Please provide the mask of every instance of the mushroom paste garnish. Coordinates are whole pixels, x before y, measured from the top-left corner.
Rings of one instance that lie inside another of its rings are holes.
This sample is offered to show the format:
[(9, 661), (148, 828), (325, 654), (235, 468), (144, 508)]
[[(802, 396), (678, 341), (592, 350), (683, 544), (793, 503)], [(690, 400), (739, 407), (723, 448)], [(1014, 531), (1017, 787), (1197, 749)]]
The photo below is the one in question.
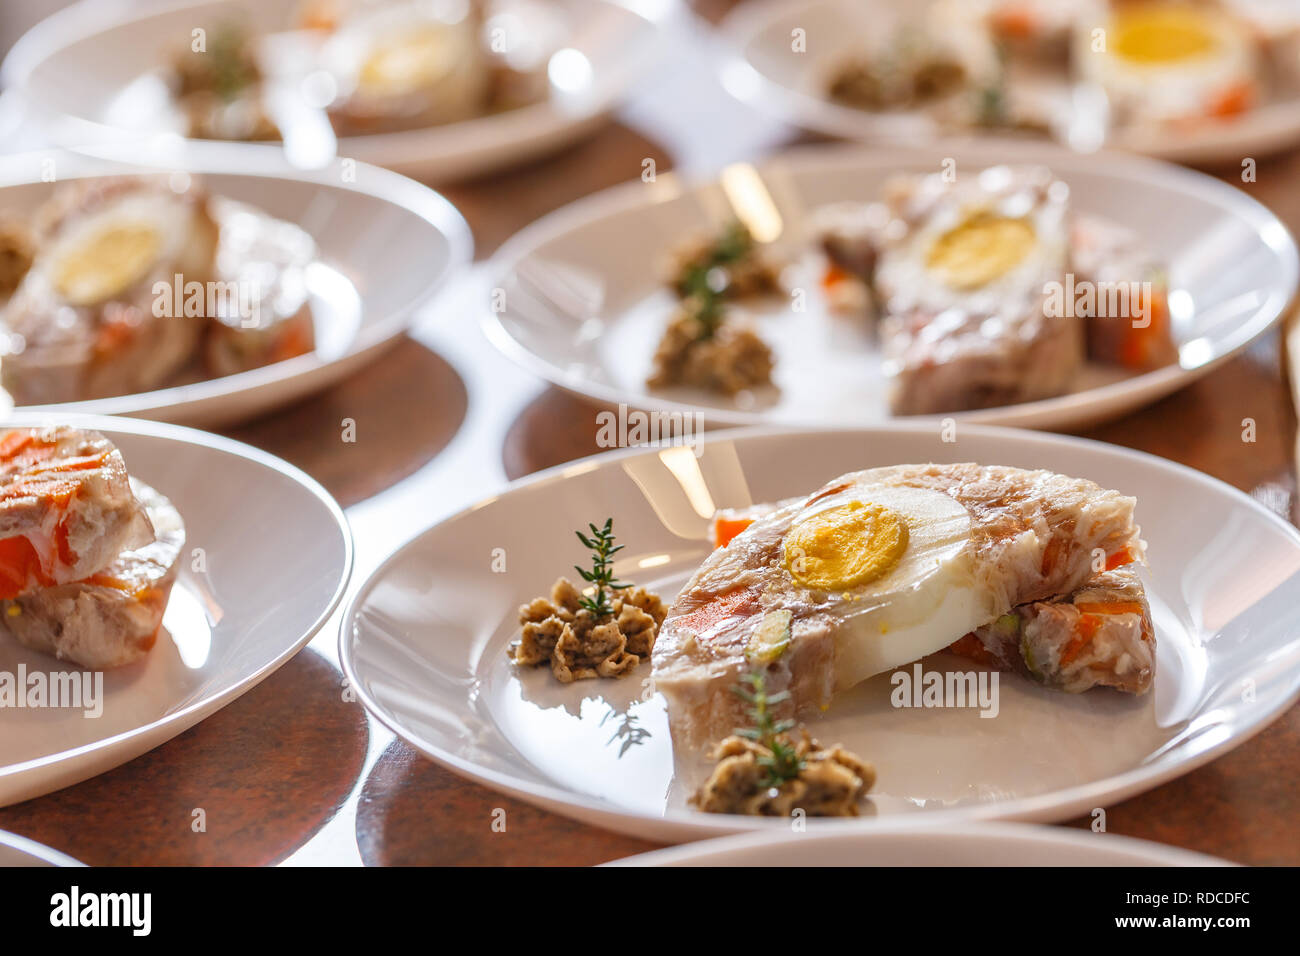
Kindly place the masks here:
[(615, 579), (611, 559), (624, 545), (615, 545), (611, 517), (600, 527), (589, 523), (590, 534), (575, 532), (581, 543), (592, 552), (592, 568), (574, 567), (588, 588), (585, 593), (564, 576), (556, 580), (549, 597), (540, 596), (519, 608), (522, 638), (508, 649), (514, 663), (521, 666), (539, 666), (549, 663), (556, 678), (565, 683), (588, 678), (625, 676), (650, 656), (658, 630), (666, 615), (666, 608), (659, 595)]
[(704, 812), (788, 817), (798, 809), (808, 816), (858, 816), (858, 803), (874, 784), (877, 775), (873, 766), (838, 745), (825, 749), (803, 729), (797, 743), (790, 740), (794, 720), (777, 720), (772, 709), (790, 698), (787, 691), (768, 695), (763, 669), (752, 671), (735, 690), (749, 703), (753, 727), (742, 729), (721, 741), (709, 756), (719, 762), (708, 779), (688, 801)]

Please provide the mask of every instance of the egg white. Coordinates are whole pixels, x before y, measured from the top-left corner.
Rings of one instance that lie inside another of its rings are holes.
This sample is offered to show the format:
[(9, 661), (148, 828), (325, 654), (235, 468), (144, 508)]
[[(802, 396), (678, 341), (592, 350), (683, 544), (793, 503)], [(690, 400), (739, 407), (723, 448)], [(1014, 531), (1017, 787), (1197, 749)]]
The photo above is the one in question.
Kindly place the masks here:
[(897, 564), (882, 577), (843, 591), (811, 592), (795, 584), (787, 602), (797, 606), (817, 605), (817, 615), (796, 614), (794, 629), (830, 627), (834, 636), (836, 688), (841, 689), (939, 650), (997, 616), (992, 598), (976, 585), (971, 542), (972, 516), (949, 495), (928, 489), (858, 485), (817, 500), (794, 516), (792, 528), (824, 511), (854, 502), (880, 505), (902, 515), (908, 528), (908, 544)]

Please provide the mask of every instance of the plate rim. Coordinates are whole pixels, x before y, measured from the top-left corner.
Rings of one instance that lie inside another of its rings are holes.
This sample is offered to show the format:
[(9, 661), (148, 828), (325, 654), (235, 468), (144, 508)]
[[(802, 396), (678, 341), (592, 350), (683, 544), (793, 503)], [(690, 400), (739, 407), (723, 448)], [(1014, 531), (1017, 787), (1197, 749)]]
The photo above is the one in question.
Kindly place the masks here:
[[(1001, 821), (879, 830), (850, 825), (846, 828), (841, 820), (814, 833), (791, 834), (765, 830), (736, 834), (662, 848), (612, 860), (599, 865), (612, 868), (690, 865), (717, 866), (711, 859), (730, 852), (776, 848), (801, 841), (820, 843), (847, 841), (866, 845), (861, 848), (866, 851), (877, 839), (953, 837), (986, 841), (1044, 844), (1044, 849), (1067, 850), (1095, 843), (1099, 840), (1115, 841), (1132, 855), (1142, 855), (1154, 866), (1239, 866), (1230, 860), (1154, 840), (1105, 832), (1098, 834), (1060, 825), (1032, 824)], [(1079, 865), (1067, 861), (1053, 865), (1065, 867)]]
[[(462, 777), (568, 817), (624, 833), (673, 842), (785, 827), (786, 820), (697, 813), (670, 808), (660, 817), (620, 807), (548, 782), (532, 783), (511, 773), (481, 767), (418, 738), (374, 700), (356, 667), (352, 635), (357, 610), (383, 576), (420, 539), (517, 491), (564, 481), (567, 471), (583, 474), (634, 456), (655, 454), (659, 448), (653, 445), (608, 450), (556, 465), (500, 486), (497, 490), (427, 526), (401, 543), (356, 586), (343, 611), (339, 625), (338, 658), (347, 680), (370, 715), (427, 758)], [(1091, 782), (1006, 801), (979, 802), (924, 811), (924, 826), (991, 820), (1041, 822), (1066, 821), (1102, 798), (1110, 806), (1194, 771), (1243, 744), (1267, 728), (1300, 699), (1300, 672), (1297, 668), (1290, 690), (1283, 699), (1238, 733), (1177, 764), (1152, 773), (1141, 765)], [(1145, 451), (1078, 436), (984, 424), (966, 424), (962, 430), (977, 437), (1018, 441), (1037, 446), (1060, 444), (1134, 458), (1148, 466), (1167, 470), (1234, 499), (1279, 529), (1300, 552), (1300, 530), (1241, 490), (1200, 470)], [(708, 432), (703, 443), (738, 441), (776, 437), (878, 432), (929, 433), (931, 428), (922, 422), (888, 422), (877, 425), (806, 428), (784, 425), (722, 429)], [(846, 821), (811, 820), (813, 828), (838, 826), (890, 830), (916, 825), (918, 814), (904, 813)]]
[[(0, 190), (38, 184), (35, 171), (44, 159), (67, 160), (84, 167), (67, 176), (60, 174), (60, 181), (118, 175), (180, 170), (202, 176), (226, 176), (255, 180), (279, 180), (335, 188), (392, 205), (424, 222), (447, 243), (447, 261), (442, 271), (432, 276), (408, 300), (367, 324), (364, 320), (345, 353), (327, 361), (318, 358), (314, 352), (234, 374), (125, 395), (69, 402), (16, 406), (17, 410), (38, 414), (69, 415), (166, 415), (169, 411), (233, 400), (279, 385), (311, 379), (361, 359), (400, 336), (472, 261), (474, 249), (473, 233), (460, 211), (442, 194), (414, 180), (378, 166), (356, 160), (357, 178), (350, 183), (332, 175), (338, 160), (316, 170), (291, 166), (277, 146), (254, 144), (177, 140), (178, 150), (158, 149), (143, 157), (130, 155), (139, 147), (120, 144), (103, 145), (90, 152), (59, 147), (0, 156)], [(364, 295), (358, 290), (364, 311)]]
[(293, 480), (324, 505), (345, 545), (338, 586), (307, 631), (255, 672), (218, 693), (200, 698), (182, 709), (114, 735), (23, 762), (0, 765), (0, 781), (17, 780), (33, 772), (48, 769), (118, 747), (154, 733), (165, 732), (165, 736), (139, 753), (154, 749), (238, 699), (294, 658), (322, 629), (338, 607), (350, 583), (355, 557), (352, 533), (346, 515), (331, 494), (306, 472), (266, 451), (228, 437), (180, 425), (141, 419), (91, 415), (53, 415), (49, 413), (18, 412), (0, 416), (0, 428), (41, 426), (55, 424), (183, 442), (250, 460)]
[[(744, 46), (784, 11), (795, 12), (809, 0), (756, 0), (731, 9), (716, 26), (721, 53), (713, 72), (730, 97), (784, 123), (805, 130), (864, 143), (881, 143), (894, 134), (882, 126), (892, 117), (877, 110), (874, 116), (883, 128), (875, 133), (863, 127), (858, 133), (849, 132), (849, 124), (818, 121), (816, 111), (829, 110), (847, 118), (861, 112), (865, 118), (873, 118), (873, 111), (859, 111), (781, 84), (752, 65), (744, 54)], [(1206, 129), (1198, 136), (1182, 136), (1160, 144), (1160, 131), (1120, 131), (1102, 152), (1113, 150), (1153, 158), (1192, 163), (1212, 163), (1239, 158), (1243, 150), (1269, 156), (1300, 141), (1300, 119), (1277, 129), (1277, 119), (1295, 114), (1300, 105), (1300, 90), (1292, 100), (1264, 104), (1248, 112), (1240, 136), (1225, 140)], [(749, 96), (738, 90), (737, 77), (742, 75), (758, 89)], [(966, 135), (975, 140), (989, 139), (973, 131)], [(933, 139), (944, 138), (937, 127)], [(763, 102), (777, 106), (763, 108)], [(924, 116), (915, 121), (923, 125)], [(910, 120), (913, 114), (901, 114)]]
[(33, 860), (49, 866), (63, 868), (84, 868), (86, 864), (60, 851), (11, 830), (0, 830), (0, 846), (24, 854)]
[[(1118, 414), (1112, 408), (1131, 394), (1141, 394), (1134, 407), (1141, 407), (1194, 382), (1265, 336), (1300, 304), (1300, 254), (1295, 236), (1276, 214), (1252, 196), (1210, 175), (1149, 157), (1113, 151), (1079, 155), (1058, 145), (990, 137), (977, 140), (939, 140), (917, 146), (891, 147), (858, 143), (813, 143), (787, 148), (747, 162), (758, 169), (860, 163), (864, 165), (904, 164), (920, 156), (954, 151), (996, 165), (1026, 162), (1096, 174), (1109, 172), (1123, 179), (1143, 178), (1185, 184), (1187, 192), (1199, 190), (1237, 212), (1265, 246), (1275, 250), (1290, 281), (1290, 290), (1282, 307), (1249, 336), (1236, 336), (1224, 352), (1189, 369), (1174, 364), (1066, 395), (990, 408), (911, 416), (891, 416), (890, 420), (932, 422), (948, 418), (973, 423), (1054, 427), (1085, 419), (1091, 409), (1101, 409), (1102, 416)], [(596, 221), (641, 207), (652, 208), (715, 184), (718, 170), (702, 174), (664, 173), (649, 185), (637, 178), (591, 193), (535, 219), (502, 243), (485, 264), (488, 287), (502, 288), (519, 263), (543, 244)], [(491, 343), (520, 368), (563, 390), (610, 407), (626, 407), (669, 413), (699, 413), (723, 426), (775, 425), (766, 412), (718, 408), (652, 394), (624, 391), (620, 385), (570, 379), (562, 369), (526, 348), (506, 327), (501, 316), (484, 302), (477, 310), (480, 328)], [(1276, 247), (1261, 235), (1266, 228), (1281, 240)], [(820, 422), (790, 419), (788, 423), (820, 426)], [(875, 423), (861, 422), (847, 427), (872, 427)]]

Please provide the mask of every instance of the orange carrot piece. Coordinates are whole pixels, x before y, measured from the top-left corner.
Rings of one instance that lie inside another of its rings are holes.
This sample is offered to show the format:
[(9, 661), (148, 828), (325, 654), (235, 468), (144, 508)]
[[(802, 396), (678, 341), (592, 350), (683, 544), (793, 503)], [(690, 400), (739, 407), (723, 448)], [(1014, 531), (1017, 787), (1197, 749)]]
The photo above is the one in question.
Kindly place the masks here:
[(1215, 95), (1210, 101), (1207, 112), (1210, 117), (1225, 118), (1234, 116), (1247, 111), (1253, 105), (1254, 97), (1254, 85), (1246, 80), (1232, 84)]
[(728, 518), (719, 516), (715, 518), (712, 530), (713, 543), (715, 547), (724, 547), (733, 539), (751, 525), (755, 519), (749, 518)]
[(853, 278), (853, 275), (838, 265), (831, 263), (826, 268), (821, 280), (823, 287), (828, 289), (843, 282)]
[(1107, 571), (1132, 563), (1135, 559), (1134, 554), (1127, 547), (1108, 557), (1105, 567)]
[(947, 651), (956, 655), (990, 667), (997, 667), (999, 662), (987, 649), (974, 633), (968, 633), (947, 647)]
[(1141, 614), (1145, 612), (1143, 606), (1137, 602), (1111, 601), (1109, 602), (1081, 602), (1074, 605), (1081, 613), (1092, 615)]
[(1009, 38), (1025, 39), (1032, 36), (1035, 31), (1037, 23), (1033, 11), (1026, 7), (1007, 3), (991, 15), (991, 25), (995, 33), (1001, 36)]
[(1130, 325), (1124, 331), (1119, 350), (1119, 363), (1126, 367), (1137, 369), (1149, 368), (1155, 363), (1160, 347), (1168, 338), (1169, 318), (1167, 292), (1162, 286), (1153, 291), (1149, 299), (1144, 295), (1142, 303), (1142, 314), (1148, 316), (1149, 321), (1145, 327), (1139, 328)]
[(1098, 615), (1084, 613), (1080, 618), (1077, 629), (1077, 633), (1063, 652), (1060, 659), (1061, 665), (1066, 665), (1073, 661), (1084, 648), (1092, 641), (1101, 625), (1102, 619)]
[(0, 540), (0, 599), (7, 599), (15, 597), (27, 590), (32, 580), (44, 587), (54, 583), (43, 571), (35, 549), (26, 537), (20, 535)]
[(1043, 553), (1039, 572), (1045, 577), (1050, 576), (1055, 569), (1062, 556), (1064, 545), (1063, 539), (1054, 536), (1049, 542)]
[(14, 430), (8, 432), (0, 441), (0, 460), (7, 460), (12, 458), (34, 441), (34, 436), (31, 431), (23, 430)]

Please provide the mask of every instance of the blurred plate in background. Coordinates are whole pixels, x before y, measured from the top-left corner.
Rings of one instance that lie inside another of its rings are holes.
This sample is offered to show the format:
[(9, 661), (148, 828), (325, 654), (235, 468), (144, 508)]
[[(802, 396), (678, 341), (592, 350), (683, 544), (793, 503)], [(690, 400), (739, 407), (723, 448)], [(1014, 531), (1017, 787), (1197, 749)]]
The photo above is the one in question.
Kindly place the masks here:
[[(86, 0), (39, 23), (15, 45), (0, 70), (5, 86), (19, 91), (29, 104), (31, 117), (55, 143), (74, 147), (185, 131), (184, 121), (160, 77), (170, 57), (189, 43), (192, 30), (202, 27), (212, 32), (233, 21), (254, 35), (289, 30), (301, 5), (299, 0), (206, 0), (156, 8), (130, 3)], [(485, 174), (556, 150), (590, 131), (624, 97), (657, 56), (660, 22), (673, 0), (563, 0), (550, 10), (561, 20), (562, 56), (551, 58), (548, 95), (543, 101), (454, 123), (393, 132), (346, 136), (317, 156), (317, 128), (329, 129), (323, 113), (304, 101), (299, 124), (281, 120), (287, 141), (300, 136), (313, 142), (305, 149), (310, 165), (336, 155), (386, 167), (430, 181)]]
[[(893, 0), (751, 0), (736, 7), (720, 26), (727, 53), (718, 60), (722, 81), (732, 95), (756, 109), (790, 124), (830, 136), (872, 143), (919, 143), (945, 134), (932, 117), (916, 109), (866, 110), (835, 101), (827, 91), (837, 65), (863, 53), (872, 39), (880, 39), (928, 4)], [(1262, 102), (1228, 119), (1174, 125), (1134, 126), (1091, 132), (1089, 124), (1104, 124), (1104, 118), (1085, 115), (1097, 105), (1064, 82), (1060, 90), (1036, 89), (1025, 98), (1042, 103), (1051, 135), (1063, 141), (1074, 141), (1081, 123), (1090, 149), (1100, 144), (1171, 160), (1196, 163), (1228, 162), (1236, 165), (1245, 157), (1261, 157), (1300, 141), (1300, 91), (1293, 77)], [(805, 48), (797, 50), (791, 46), (797, 31), (801, 31)], [(946, 135), (961, 136), (962, 132), (949, 128)], [(970, 139), (981, 137), (977, 130), (970, 130)]]
[(815, 246), (811, 213), (829, 203), (878, 200), (888, 179), (901, 172), (935, 172), (951, 161), (959, 177), (998, 164), (1042, 163), (1070, 186), (1071, 208), (1130, 228), (1167, 269), (1177, 363), (1135, 376), (1113, 366), (1086, 365), (1068, 394), (1038, 401), (951, 413), (955, 419), (1016, 426), (1060, 429), (1085, 426), (1148, 404), (1191, 382), (1274, 327), (1294, 298), (1299, 268), (1294, 240), (1278, 218), (1244, 193), (1205, 175), (1147, 159), (1108, 152), (1082, 156), (1048, 144), (997, 140), (916, 148), (806, 147), (723, 172), (721, 179), (694, 184), (666, 174), (653, 183), (632, 182), (582, 199), (531, 224), (502, 246), (494, 259), (493, 287), (502, 290), (503, 309), (481, 311), (487, 335), (506, 355), (536, 375), (602, 404), (675, 412), (700, 411), (711, 424), (868, 424), (888, 419), (887, 382), (868, 323), (831, 313), (817, 290), (820, 276), (801, 273), (797, 286), (809, 289), (804, 311), (794, 314), (788, 301), (747, 307), (775, 357), (774, 388), (730, 397), (696, 388), (648, 389), (653, 354), (677, 300), (664, 285), (663, 266), (674, 247), (703, 233), (716, 232), (740, 215), (729, 191), (737, 181), (754, 184), (752, 200), (775, 209), (782, 232), (773, 244), (779, 256), (804, 257)]
[[(236, 374), (124, 396), (21, 408), (25, 411), (127, 415), (210, 426), (252, 417), (304, 396), (350, 374), (398, 337), (450, 276), (472, 258), (472, 236), (461, 215), (440, 195), (395, 173), (359, 163), (345, 175), (339, 164), (311, 172), (290, 167), (275, 146), (173, 141), (173, 149), (147, 153), (127, 147), (105, 148), (105, 159), (72, 153), (46, 152), (0, 157), (0, 210), (22, 217), (50, 196), (53, 187), (41, 178), (54, 168), (59, 182), (86, 177), (180, 170), (198, 173), (212, 194), (245, 202), (275, 217), (299, 225), (317, 242), (320, 267), (310, 274), (310, 301), (315, 322), (316, 348), (310, 353)], [(402, 249), (403, 257), (393, 257), (392, 249)]]

